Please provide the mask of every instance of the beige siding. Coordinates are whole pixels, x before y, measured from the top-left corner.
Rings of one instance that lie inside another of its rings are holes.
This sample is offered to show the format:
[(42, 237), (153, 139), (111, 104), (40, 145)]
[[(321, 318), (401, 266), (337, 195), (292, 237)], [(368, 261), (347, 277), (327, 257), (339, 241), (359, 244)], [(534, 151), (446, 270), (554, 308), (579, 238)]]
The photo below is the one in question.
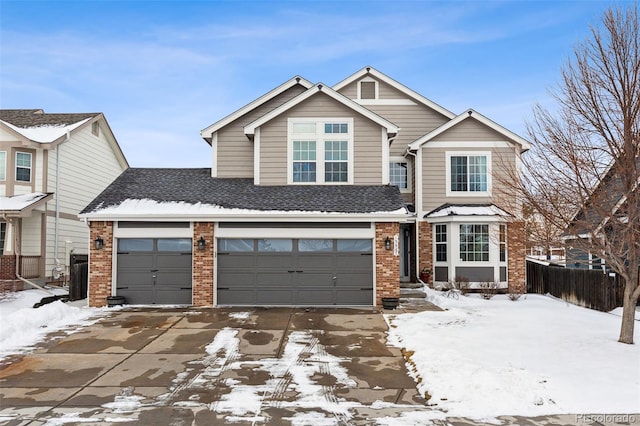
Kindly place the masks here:
[(354, 184), (380, 184), (382, 180), (382, 153), (381, 130), (380, 126), (329, 97), (323, 94), (317, 94), (291, 109), (281, 116), (276, 118), (263, 126), (260, 131), (260, 156), (261, 160), (260, 169), (260, 184), (267, 185), (281, 185), (287, 183), (287, 125), (289, 117), (301, 117), (320, 118), (325, 117), (342, 118), (353, 117), (354, 121)]
[(433, 140), (444, 141), (498, 141), (505, 140), (505, 136), (477, 121), (473, 119), (466, 119), (457, 125), (446, 131)]
[[(378, 83), (378, 99), (384, 100), (395, 99), (408, 99), (408, 96), (404, 93), (396, 89), (390, 85), (384, 82), (378, 80), (374, 78)], [(357, 86), (362, 79), (360, 79), (352, 83), (351, 83), (339, 90), (339, 94), (340, 93), (352, 99), (357, 99)], [(363, 77), (363, 78), (370, 77), (369, 75)]]
[[(423, 200), (422, 207), (424, 212), (428, 212), (445, 203), (459, 204), (470, 203), (494, 203), (508, 210), (509, 206), (503, 202), (503, 197), (507, 191), (503, 180), (506, 175), (506, 167), (516, 168), (515, 148), (473, 148), (472, 144), (465, 148), (446, 148), (442, 147), (431, 148), (428, 143), (423, 147), (422, 156), (422, 196)], [(446, 152), (457, 152), (462, 153), (472, 151), (491, 151), (492, 169), (492, 185), (491, 189), (492, 197), (464, 196), (446, 197)]]
[(40, 212), (33, 212), (30, 216), (22, 219), (21, 252), (22, 255), (33, 256), (37, 256), (41, 254), (41, 237), (42, 217)]
[(291, 99), (306, 90), (302, 85), (296, 85), (270, 100), (224, 127), (218, 131), (217, 162), (217, 176), (227, 178), (253, 178), (253, 159), (254, 157), (253, 144), (244, 133), (244, 126), (248, 124)]

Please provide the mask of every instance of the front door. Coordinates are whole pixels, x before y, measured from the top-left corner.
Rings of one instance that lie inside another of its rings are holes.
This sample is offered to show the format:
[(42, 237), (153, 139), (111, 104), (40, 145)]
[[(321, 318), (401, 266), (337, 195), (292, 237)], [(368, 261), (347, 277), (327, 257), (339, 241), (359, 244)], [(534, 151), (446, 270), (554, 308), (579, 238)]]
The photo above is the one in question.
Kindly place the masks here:
[(410, 282), (410, 278), (411, 240), (411, 225), (400, 225), (400, 234), (399, 238), (400, 252), (400, 282)]

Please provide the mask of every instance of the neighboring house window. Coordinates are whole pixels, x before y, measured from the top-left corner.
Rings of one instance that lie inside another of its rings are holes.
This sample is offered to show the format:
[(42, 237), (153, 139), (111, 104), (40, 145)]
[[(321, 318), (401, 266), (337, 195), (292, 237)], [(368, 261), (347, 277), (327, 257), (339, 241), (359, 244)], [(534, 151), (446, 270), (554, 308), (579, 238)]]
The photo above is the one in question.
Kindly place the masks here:
[(462, 224), (460, 227), (460, 260), (472, 262), (473, 261), (489, 261), (489, 226), (486, 224)]
[(6, 232), (6, 223), (4, 222), (0, 222), (0, 256), (3, 255), (4, 247)]
[(0, 180), (6, 180), (6, 151), (0, 151)]
[(398, 186), (401, 191), (406, 192), (410, 190), (409, 172), (408, 162), (400, 158), (398, 159), (393, 159), (392, 157), (389, 167), (389, 180), (390, 185), (394, 185)]
[(441, 262), (447, 262), (447, 225), (443, 224), (435, 225), (436, 249), (436, 261)]
[(290, 156), (291, 160), (289, 183), (349, 183), (353, 180), (351, 174), (352, 166), (353, 125), (351, 119), (334, 119), (323, 121), (311, 119), (289, 119)]
[(506, 238), (506, 225), (499, 225), (499, 256), (500, 262), (505, 262), (506, 260), (506, 245), (507, 247)]
[(98, 136), (99, 136), (100, 132), (100, 130), (99, 121), (98, 123), (97, 121), (92, 123), (92, 127), (91, 130), (93, 135)]
[(480, 153), (471, 155), (467, 154), (462, 155), (457, 153), (447, 153), (447, 195), (465, 193), (468, 195), (485, 195), (490, 192), (491, 180), (489, 165), (491, 160), (489, 153)]
[(16, 174), (15, 179), (16, 181), (29, 182), (31, 181), (31, 159), (32, 157), (30, 153), (18, 152), (16, 154)]

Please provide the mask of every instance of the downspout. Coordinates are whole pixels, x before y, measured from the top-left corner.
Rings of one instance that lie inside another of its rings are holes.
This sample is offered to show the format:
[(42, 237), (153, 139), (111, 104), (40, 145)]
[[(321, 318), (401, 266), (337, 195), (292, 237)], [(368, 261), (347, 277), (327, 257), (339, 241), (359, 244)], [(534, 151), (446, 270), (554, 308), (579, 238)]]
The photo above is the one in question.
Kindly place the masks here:
[(18, 241), (18, 229), (13, 220), (8, 218), (4, 213), (2, 216), (3, 220), (11, 225), (14, 238), (14, 252), (16, 256), (16, 260), (15, 271), (16, 278), (23, 282), (47, 293), (52, 296), (56, 295), (43, 287), (27, 279), (23, 278), (20, 274), (20, 266), (19, 261), (20, 257), (20, 253)]
[(60, 169), (60, 148), (62, 143), (70, 141), (70, 132), (67, 128), (66, 133), (66, 139), (56, 147), (56, 173), (55, 196), (55, 221), (54, 244), (54, 251), (55, 267), (52, 273), (53, 278), (56, 279), (61, 276), (63, 269), (59, 257), (59, 221), (60, 209), (59, 202), (60, 196), (59, 191)]

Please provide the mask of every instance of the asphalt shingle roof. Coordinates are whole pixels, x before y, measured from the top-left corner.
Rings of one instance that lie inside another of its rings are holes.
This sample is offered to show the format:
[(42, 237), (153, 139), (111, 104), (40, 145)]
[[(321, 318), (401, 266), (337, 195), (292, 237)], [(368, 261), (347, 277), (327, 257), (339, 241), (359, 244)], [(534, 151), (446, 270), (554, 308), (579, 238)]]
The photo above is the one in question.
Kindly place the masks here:
[(64, 126), (73, 124), (85, 119), (94, 117), (101, 113), (46, 113), (42, 110), (38, 109), (0, 109), (0, 119), (17, 127), (24, 128), (28, 128), (42, 126)]
[(212, 178), (210, 168), (184, 169), (150, 168), (130, 168), (125, 171), (80, 213), (85, 214), (95, 212), (107, 207), (116, 206), (128, 199), (147, 199), (159, 202), (183, 202), (192, 204), (201, 203), (233, 209), (325, 212), (356, 213), (391, 212), (403, 208), (404, 204), (398, 187), (382, 185), (370, 186), (342, 185), (298, 185), (270, 186), (254, 185), (253, 179), (239, 178)]

